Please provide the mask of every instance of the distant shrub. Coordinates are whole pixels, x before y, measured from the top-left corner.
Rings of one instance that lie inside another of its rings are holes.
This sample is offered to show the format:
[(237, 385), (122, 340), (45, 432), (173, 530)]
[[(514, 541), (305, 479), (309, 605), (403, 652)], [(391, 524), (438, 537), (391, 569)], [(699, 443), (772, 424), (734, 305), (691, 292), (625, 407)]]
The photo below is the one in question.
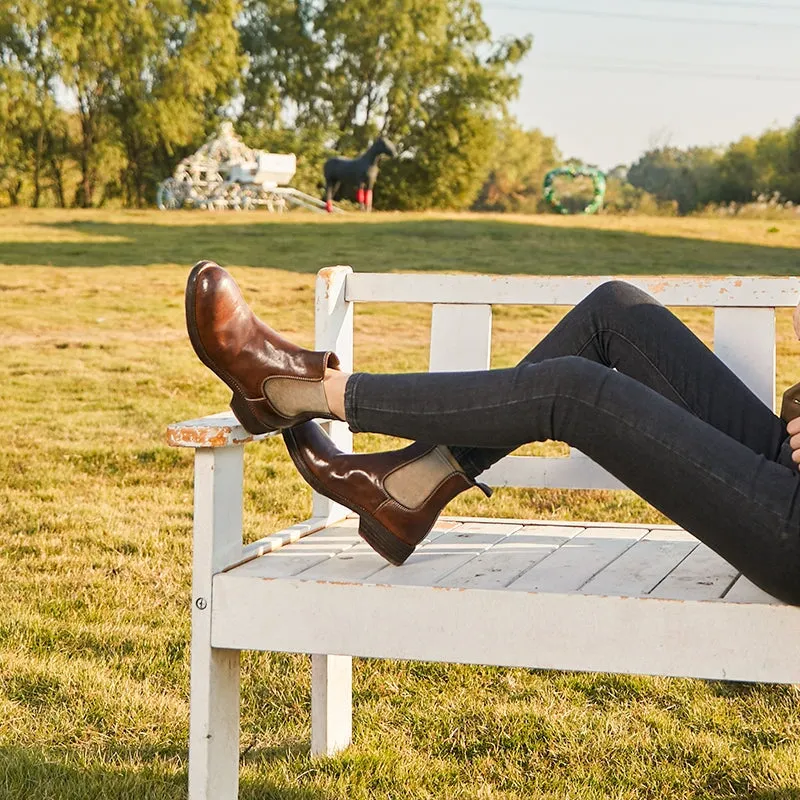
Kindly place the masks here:
[(709, 205), (696, 213), (700, 216), (709, 217), (730, 217), (760, 219), (800, 219), (800, 205), (782, 197), (779, 192), (755, 194), (750, 202), (742, 203), (733, 202)]

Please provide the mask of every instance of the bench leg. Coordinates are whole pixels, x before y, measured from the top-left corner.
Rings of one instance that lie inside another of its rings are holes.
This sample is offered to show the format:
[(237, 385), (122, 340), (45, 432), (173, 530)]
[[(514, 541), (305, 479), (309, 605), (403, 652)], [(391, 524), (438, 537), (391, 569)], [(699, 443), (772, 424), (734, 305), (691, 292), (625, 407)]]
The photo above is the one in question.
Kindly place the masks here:
[(207, 640), (195, 641), (193, 636), (191, 665), (190, 731), (189, 754), (189, 800), (235, 800), (238, 796), (239, 750), (240, 656), (239, 651), (210, 648)]
[(314, 654), (312, 658), (312, 694), (311, 717), (312, 721), (311, 754), (315, 756), (332, 755), (346, 748), (352, 742), (352, 658), (348, 656)]
[(243, 446), (235, 447), (197, 449), (195, 456), (194, 530), (192, 596), (192, 630), (189, 765), (189, 800), (236, 800), (238, 793), (239, 752), (239, 651), (212, 648), (211, 641), (213, 599), (212, 578), (242, 553)]

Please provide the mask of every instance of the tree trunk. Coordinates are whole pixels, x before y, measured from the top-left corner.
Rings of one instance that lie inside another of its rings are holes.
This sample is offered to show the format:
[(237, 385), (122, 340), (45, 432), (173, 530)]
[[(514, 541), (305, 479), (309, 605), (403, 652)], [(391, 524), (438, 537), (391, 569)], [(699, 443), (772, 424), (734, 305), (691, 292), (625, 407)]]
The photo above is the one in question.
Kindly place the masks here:
[(64, 185), (64, 171), (63, 164), (65, 155), (68, 151), (68, 138), (65, 133), (57, 142), (57, 136), (50, 130), (47, 131), (47, 144), (46, 151), (48, 154), (49, 175), (56, 195), (56, 202), (62, 208), (67, 208)]
[(9, 197), (10, 204), (14, 206), (18, 205), (19, 197), (23, 184), (22, 178), (21, 178), (10, 184), (7, 190)]
[(55, 190), (57, 203), (62, 208), (66, 208), (66, 201), (64, 192), (63, 175), (60, 164), (54, 154), (50, 160), (51, 169), (53, 184)]
[(79, 162), (81, 173), (81, 180), (79, 198), (81, 207), (88, 208), (93, 206), (94, 183), (91, 162), (93, 154), (94, 132), (94, 122), (90, 104), (85, 97), (80, 99), (79, 110), (82, 136), (80, 145)]
[(42, 156), (45, 133), (45, 128), (43, 123), (41, 123), (37, 134), (36, 145), (34, 157), (34, 168), (33, 172), (34, 190), (32, 205), (33, 208), (38, 208), (40, 200), (41, 190), (41, 183), (40, 179), (42, 160)]

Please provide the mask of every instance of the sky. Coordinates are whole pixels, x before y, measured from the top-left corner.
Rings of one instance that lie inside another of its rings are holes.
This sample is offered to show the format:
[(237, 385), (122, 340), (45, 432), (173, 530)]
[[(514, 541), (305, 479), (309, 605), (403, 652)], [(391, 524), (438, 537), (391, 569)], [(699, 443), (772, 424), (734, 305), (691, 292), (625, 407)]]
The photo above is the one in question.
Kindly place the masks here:
[(511, 109), (525, 127), (537, 127), (555, 139), (565, 157), (576, 157), (605, 169), (634, 162), (646, 150), (655, 146), (725, 145), (746, 135), (757, 135), (768, 128), (788, 126), (800, 113), (800, 0), (555, 0), (483, 0), (484, 17), (495, 37), (532, 34), (533, 48), (518, 69), (522, 77), (521, 93)]

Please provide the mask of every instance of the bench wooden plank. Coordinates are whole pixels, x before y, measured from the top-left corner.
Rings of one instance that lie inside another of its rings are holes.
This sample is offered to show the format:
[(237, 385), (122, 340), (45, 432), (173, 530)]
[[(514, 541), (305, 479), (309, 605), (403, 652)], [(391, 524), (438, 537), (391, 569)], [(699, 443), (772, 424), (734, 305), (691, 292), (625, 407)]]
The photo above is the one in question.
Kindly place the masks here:
[(461, 524), (416, 552), (400, 567), (389, 565), (371, 578), (372, 582), (390, 585), (413, 585), (418, 586), (434, 584), (456, 569), (510, 534), (521, 526), (510, 526), (497, 522)]
[(650, 596), (656, 598), (674, 598), (690, 600), (709, 600), (721, 597), (730, 586), (739, 572), (720, 556), (704, 544), (699, 544), (690, 554), (651, 591)]
[(488, 305), (435, 304), (432, 309), (429, 366), (430, 372), (485, 370), (489, 369), (490, 361), (492, 317), (492, 307)]
[(625, 485), (593, 461), (584, 456), (555, 457), (535, 456), (506, 456), (481, 475), (479, 479), (491, 486), (500, 487), (504, 486), (576, 489), (625, 489)]
[(362, 541), (347, 549), (335, 554), (326, 560), (320, 561), (298, 574), (298, 578), (304, 580), (331, 581), (364, 581), (380, 570), (386, 565), (386, 561), (369, 546)]
[[(575, 306), (599, 285), (616, 278), (612, 276), (577, 277), (456, 275), (418, 274), (411, 275), (354, 273), (347, 278), (346, 299), (350, 302), (403, 302), (457, 304), (528, 305), (552, 305)], [(625, 281), (643, 289), (667, 306), (749, 307), (795, 307), (800, 295), (800, 278), (738, 277), (704, 278), (700, 277), (637, 277), (626, 277)]]
[(776, 365), (775, 310), (771, 308), (717, 308), (714, 315), (714, 352), (753, 392), (768, 408), (774, 409), (776, 393)]
[(243, 428), (230, 410), (200, 418), (176, 423), (168, 426), (166, 436), (168, 445), (178, 447), (203, 448), (217, 448), (241, 445), (254, 441), (259, 441), (274, 436), (277, 432), (255, 435), (251, 434)]
[(780, 604), (781, 602), (758, 587), (742, 574), (736, 580), (730, 590), (725, 594), (724, 599), (727, 602), (744, 603)]
[[(365, 581), (388, 565), (386, 560), (375, 552), (370, 546), (359, 539), (354, 546), (334, 554), (330, 558), (316, 563), (306, 570), (298, 574), (298, 578), (304, 580), (333, 581)], [(446, 522), (437, 525), (419, 547), (423, 548), (443, 535), (449, 530), (457, 526), (457, 523)]]
[[(284, 652), (327, 652), (353, 656), (410, 659), (463, 663), (791, 683), (800, 682), (800, 608), (784, 605), (681, 601), (535, 592), (302, 581), (292, 578), (272, 582), (239, 575), (234, 571), (215, 576), (212, 641), (213, 647), (274, 650)], [(280, 613), (265, 614), (263, 609), (280, 609)]]
[(247, 562), (230, 571), (242, 575), (256, 575), (261, 578), (281, 578), (296, 575), (322, 562), (327, 561), (340, 552), (351, 549), (362, 541), (357, 532), (357, 520), (345, 520), (330, 527)]
[(697, 541), (687, 534), (676, 533), (671, 535), (661, 532), (651, 531), (581, 587), (580, 592), (588, 594), (623, 596), (640, 596), (648, 593), (688, 555), (697, 545)]
[(437, 585), (455, 587), (491, 589), (505, 588), (524, 572), (536, 564), (570, 539), (583, 531), (584, 527), (528, 526), (514, 532), (443, 578)]
[(510, 584), (509, 589), (544, 592), (576, 592), (595, 575), (621, 555), (649, 532), (647, 528), (619, 529), (610, 528), (598, 529), (587, 526), (585, 530), (564, 544)]

